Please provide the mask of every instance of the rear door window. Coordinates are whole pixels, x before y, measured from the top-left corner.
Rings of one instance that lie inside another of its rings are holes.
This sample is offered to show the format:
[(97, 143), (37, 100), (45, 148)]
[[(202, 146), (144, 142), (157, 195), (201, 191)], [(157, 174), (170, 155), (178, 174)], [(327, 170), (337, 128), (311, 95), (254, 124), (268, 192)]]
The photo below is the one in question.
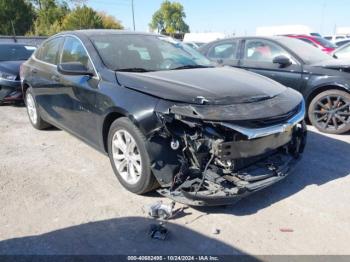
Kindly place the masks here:
[(59, 57), (60, 50), (61, 44), (62, 46), (63, 39), (62, 37), (58, 37), (48, 41), (43, 44), (37, 52), (36, 51), (35, 57), (40, 60), (50, 64), (57, 65)]
[(228, 42), (223, 42), (213, 45), (210, 49), (208, 53), (208, 57), (212, 59), (236, 59), (236, 57), (238, 46), (238, 41), (230, 41)]

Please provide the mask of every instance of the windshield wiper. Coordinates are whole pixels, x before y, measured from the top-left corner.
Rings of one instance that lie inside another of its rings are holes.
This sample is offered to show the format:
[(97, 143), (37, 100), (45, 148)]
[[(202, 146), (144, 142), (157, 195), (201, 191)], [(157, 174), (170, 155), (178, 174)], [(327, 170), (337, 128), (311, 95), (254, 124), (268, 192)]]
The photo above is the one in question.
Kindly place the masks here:
[(182, 65), (184, 66), (175, 67), (177, 68), (173, 68), (170, 70), (175, 70), (188, 69), (203, 68), (209, 68), (214, 66), (195, 65)]
[(151, 70), (148, 70), (144, 68), (140, 68), (134, 67), (136, 68), (127, 68), (117, 69), (114, 71), (127, 72), (151, 72)]

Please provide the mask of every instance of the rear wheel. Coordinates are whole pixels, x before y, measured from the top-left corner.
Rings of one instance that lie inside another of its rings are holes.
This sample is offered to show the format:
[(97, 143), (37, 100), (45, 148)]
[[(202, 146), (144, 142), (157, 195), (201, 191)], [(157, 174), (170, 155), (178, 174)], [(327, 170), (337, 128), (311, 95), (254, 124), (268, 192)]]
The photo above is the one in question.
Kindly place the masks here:
[(50, 127), (50, 124), (49, 124), (42, 119), (39, 113), (38, 108), (33, 95), (30, 90), (27, 90), (27, 91), (25, 95), (25, 102), (29, 119), (33, 127), (39, 130), (42, 130), (47, 128)]
[(346, 132), (350, 130), (350, 94), (344, 91), (338, 90), (328, 90), (317, 95), (311, 102), (308, 111), (308, 116), (311, 123), (315, 127), (322, 132), (333, 134), (341, 134)]
[(146, 139), (139, 129), (127, 118), (123, 117), (114, 121), (111, 126), (108, 137), (108, 151), (110, 160), (115, 174), (122, 185), (128, 190), (137, 194), (143, 194), (157, 187), (157, 182), (151, 171), (150, 164), (150, 159), (146, 147)]

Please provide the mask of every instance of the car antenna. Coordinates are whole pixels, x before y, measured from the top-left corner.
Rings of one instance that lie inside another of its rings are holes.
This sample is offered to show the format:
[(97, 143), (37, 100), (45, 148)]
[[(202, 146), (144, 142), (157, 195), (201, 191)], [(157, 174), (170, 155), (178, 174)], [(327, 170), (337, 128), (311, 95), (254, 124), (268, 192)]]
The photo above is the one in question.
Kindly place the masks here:
[(13, 22), (14, 21), (10, 20), (12, 28), (13, 34), (13, 38), (15, 43), (17, 43), (17, 41), (15, 29), (13, 23)]

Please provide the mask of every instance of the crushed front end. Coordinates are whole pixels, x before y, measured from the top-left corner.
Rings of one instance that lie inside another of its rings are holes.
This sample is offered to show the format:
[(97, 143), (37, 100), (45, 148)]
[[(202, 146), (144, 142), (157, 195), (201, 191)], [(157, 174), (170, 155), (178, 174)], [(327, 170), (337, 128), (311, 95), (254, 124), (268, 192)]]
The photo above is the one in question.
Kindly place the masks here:
[[(185, 105), (174, 105), (162, 112), (158, 112), (158, 117), (162, 124), (149, 138), (149, 149), (152, 165), (152, 171), (161, 185), (159, 193), (178, 202), (194, 206), (231, 204), (246, 196), (275, 183), (286, 177), (290, 172), (292, 168), (298, 161), (305, 145), (307, 132), (304, 121), (305, 109), (304, 101), (301, 101), (298, 105), (282, 115), (276, 117), (262, 118), (251, 120), (243, 119), (230, 121), (226, 120), (210, 119), (200, 111), (200, 107), (196, 107)], [(227, 110), (220, 112), (223, 116)]]

